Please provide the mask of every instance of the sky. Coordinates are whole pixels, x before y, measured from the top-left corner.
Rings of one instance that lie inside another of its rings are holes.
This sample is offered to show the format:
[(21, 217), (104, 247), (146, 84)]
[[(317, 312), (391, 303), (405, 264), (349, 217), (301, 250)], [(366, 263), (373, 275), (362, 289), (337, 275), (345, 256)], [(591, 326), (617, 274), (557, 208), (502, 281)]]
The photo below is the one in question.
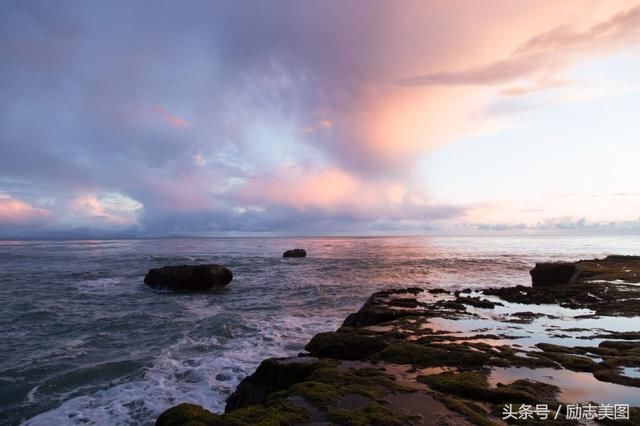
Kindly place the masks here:
[(465, 1), (383, 0), (153, 1), (4, 0), (0, 7), (0, 238), (88, 238), (241, 235), (381, 235), (547, 233), (640, 233), (640, 1), (618, 0), (491, 0)]

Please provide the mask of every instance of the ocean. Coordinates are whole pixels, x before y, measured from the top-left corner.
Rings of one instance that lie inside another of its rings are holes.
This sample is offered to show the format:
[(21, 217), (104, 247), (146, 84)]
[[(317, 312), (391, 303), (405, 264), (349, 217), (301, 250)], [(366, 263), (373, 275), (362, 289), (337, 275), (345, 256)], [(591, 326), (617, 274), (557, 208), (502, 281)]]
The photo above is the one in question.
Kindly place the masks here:
[[(528, 271), (538, 261), (602, 257), (608, 254), (640, 254), (640, 240), (636, 237), (390, 237), (157, 239), (97, 241), (0, 241), (0, 423), (10, 425), (151, 425), (162, 411), (180, 402), (194, 402), (216, 412), (224, 411), (225, 400), (242, 378), (252, 373), (263, 358), (297, 355), (315, 333), (337, 329), (346, 315), (358, 309), (371, 293), (384, 288), (411, 286), (453, 288), (501, 286), (531, 283)], [(148, 269), (167, 265), (217, 263), (230, 267), (235, 279), (224, 289), (198, 294), (176, 294), (151, 290), (142, 281)], [(304, 247), (309, 255), (304, 259), (281, 257), (283, 250)]]

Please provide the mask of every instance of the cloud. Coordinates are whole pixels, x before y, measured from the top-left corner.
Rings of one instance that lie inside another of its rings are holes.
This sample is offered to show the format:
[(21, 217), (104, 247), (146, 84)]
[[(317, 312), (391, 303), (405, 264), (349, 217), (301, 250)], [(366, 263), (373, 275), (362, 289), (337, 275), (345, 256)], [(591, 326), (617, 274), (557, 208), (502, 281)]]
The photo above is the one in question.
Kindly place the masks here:
[(303, 128), (302, 131), (304, 133), (310, 133), (316, 131), (316, 130), (329, 129), (333, 127), (333, 123), (330, 120), (326, 119), (321, 119), (316, 122), (310, 126)]
[(31, 226), (44, 224), (51, 219), (51, 212), (45, 209), (36, 207), (26, 202), (4, 195), (6, 196), (0, 196), (0, 227), (13, 226)]
[(507, 88), (505, 94), (511, 95), (557, 86), (564, 81), (551, 78), (573, 62), (586, 56), (607, 54), (640, 42), (640, 5), (618, 13), (606, 20), (597, 23), (584, 30), (577, 30), (567, 25), (560, 26), (532, 37), (507, 56), (494, 62), (469, 68), (462, 71), (449, 71), (432, 73), (400, 79), (399, 84), (409, 86), (448, 85), (497, 85), (521, 79), (539, 80), (535, 87), (529, 89)]
[(523, 233), (544, 233), (559, 234), (566, 233), (613, 234), (621, 234), (640, 233), (640, 220), (612, 221), (589, 221), (584, 217), (578, 218), (570, 216), (564, 216), (560, 217), (550, 217), (536, 223), (531, 224), (519, 223), (476, 223), (459, 225), (452, 230), (458, 230), (469, 231), (476, 230), (484, 232), (493, 231)]
[[(505, 95), (558, 86), (562, 79), (545, 75), (567, 63), (561, 56), (571, 50), (580, 51), (570, 60), (635, 42), (635, 12), (606, 22), (603, 18), (627, 3), (614, 1), (590, 9), (581, 2), (563, 2), (551, 8), (538, 1), (473, 3), (463, 2), (286, 2), (256, 1), (249, 6), (229, 1), (194, 1), (185, 8), (182, 4), (112, 1), (98, 9), (86, 3), (67, 8), (45, 2), (7, 2), (0, 17), (0, 55), (5, 58), (0, 75), (0, 190), (30, 207), (51, 212), (42, 225), (49, 232), (92, 235), (117, 232), (148, 236), (172, 233), (245, 232), (323, 232), (376, 229), (428, 229), (441, 221), (464, 217), (468, 208), (437, 203), (429, 197), (428, 184), (417, 178), (415, 168), (431, 151), (460, 137), (487, 129), (487, 118), (472, 114), (488, 102), (485, 87), (457, 87), (461, 81), (493, 83), (509, 80)], [(409, 88), (394, 84), (400, 77), (425, 71), (441, 83)], [(511, 81), (514, 75), (535, 76), (534, 85)], [(560, 30), (576, 19), (587, 30)], [(466, 76), (436, 70), (470, 69)], [(596, 38), (596, 49), (580, 37)]]
[(161, 115), (164, 120), (169, 126), (180, 129), (185, 128), (191, 127), (191, 124), (186, 120), (180, 117), (174, 115), (168, 112), (165, 108), (160, 106), (153, 107), (153, 111)]
[(430, 203), (424, 189), (408, 187), (402, 182), (391, 182), (385, 181), (373, 183), (361, 180), (356, 176), (350, 175), (339, 169), (333, 168), (318, 170), (312, 173), (299, 167), (289, 167), (270, 175), (255, 177), (238, 191), (238, 200), (250, 205), (266, 206), (273, 205), (282, 206), (300, 211), (314, 210), (332, 216), (350, 217), (356, 221), (395, 220), (420, 220), (425, 222), (462, 216), (466, 212), (464, 208)]
[(506, 96), (517, 96), (526, 95), (537, 92), (565, 87), (572, 85), (574, 82), (570, 80), (564, 79), (551, 79), (547, 80), (537, 81), (532, 85), (528, 86), (512, 86), (502, 89), (499, 93)]

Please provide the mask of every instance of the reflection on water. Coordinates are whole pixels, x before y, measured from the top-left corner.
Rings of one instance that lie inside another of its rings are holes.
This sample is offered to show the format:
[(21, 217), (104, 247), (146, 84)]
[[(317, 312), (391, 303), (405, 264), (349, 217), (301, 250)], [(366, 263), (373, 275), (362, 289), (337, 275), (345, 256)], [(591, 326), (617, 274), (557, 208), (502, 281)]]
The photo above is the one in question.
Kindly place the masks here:
[(489, 382), (492, 387), (499, 383), (510, 383), (516, 380), (526, 378), (559, 386), (562, 391), (559, 397), (560, 402), (571, 404), (595, 402), (601, 404), (628, 404), (635, 406), (640, 406), (640, 388), (636, 388), (598, 381), (591, 373), (574, 372), (567, 370), (559, 370), (548, 368), (534, 369), (510, 367), (493, 369), (489, 376)]
[[(547, 304), (533, 305), (507, 302), (492, 296), (486, 296), (472, 291), (471, 296), (483, 298), (501, 304), (492, 309), (486, 309), (470, 306), (466, 306), (468, 315), (460, 319), (433, 318), (424, 326), (440, 332), (448, 331), (450, 335), (457, 337), (472, 337), (478, 334), (495, 334), (506, 340), (500, 341), (486, 339), (478, 340), (495, 346), (506, 343), (533, 350), (538, 343), (547, 343), (565, 346), (597, 346), (607, 338), (594, 338), (593, 335), (615, 332), (637, 332), (640, 317), (620, 317), (602, 316), (595, 318), (580, 318), (595, 313), (587, 309), (573, 309)], [(533, 314), (528, 322), (520, 322), (520, 313)]]
[(640, 368), (625, 367), (624, 369), (623, 367), (623, 375), (628, 377), (635, 378), (640, 378)]

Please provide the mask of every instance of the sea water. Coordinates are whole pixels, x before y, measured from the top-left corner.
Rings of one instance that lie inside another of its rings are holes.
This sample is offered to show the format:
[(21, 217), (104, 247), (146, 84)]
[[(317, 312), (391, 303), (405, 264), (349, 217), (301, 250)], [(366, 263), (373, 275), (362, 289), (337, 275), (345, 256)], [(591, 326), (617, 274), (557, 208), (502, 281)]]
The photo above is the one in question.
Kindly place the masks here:
[[(600, 257), (610, 254), (640, 254), (640, 239), (627, 237), (501, 237), (260, 238), (165, 239), (96, 241), (0, 241), (0, 424), (55, 425), (150, 425), (164, 409), (181, 402), (198, 403), (215, 412), (224, 411), (225, 400), (242, 378), (252, 373), (263, 358), (297, 355), (315, 333), (337, 329), (346, 315), (358, 309), (371, 293), (384, 288), (414, 286), (458, 289), (530, 284), (529, 271), (536, 261), (561, 260)], [(227, 288), (196, 294), (178, 294), (154, 291), (142, 283), (146, 270), (167, 265), (221, 263), (232, 270), (235, 278)], [(297, 247), (306, 248), (308, 258), (281, 258), (284, 250)]]

